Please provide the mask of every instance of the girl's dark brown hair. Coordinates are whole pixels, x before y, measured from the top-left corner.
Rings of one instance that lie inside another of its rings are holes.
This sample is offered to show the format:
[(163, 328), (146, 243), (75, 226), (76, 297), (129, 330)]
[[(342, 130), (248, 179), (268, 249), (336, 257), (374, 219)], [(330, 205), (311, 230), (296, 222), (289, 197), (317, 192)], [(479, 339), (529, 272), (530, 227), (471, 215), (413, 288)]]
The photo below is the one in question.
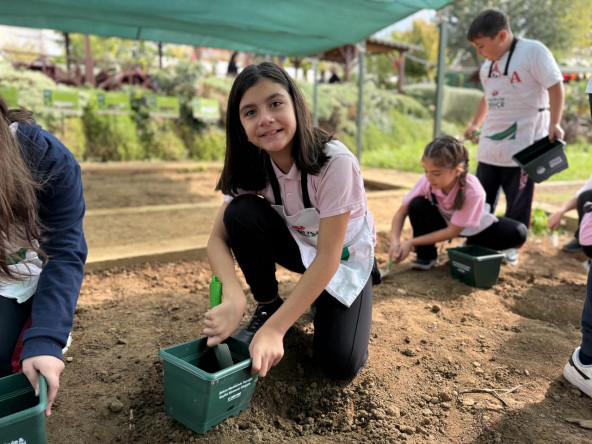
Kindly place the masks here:
[(26, 163), (25, 158), (26, 154), (22, 152), (16, 136), (12, 134), (9, 126), (14, 122), (21, 124), (34, 124), (33, 114), (25, 109), (8, 109), (5, 100), (0, 95), (0, 280), (18, 280), (22, 278), (21, 274), (11, 271), (7, 266), (16, 260), (9, 254), (15, 247), (36, 251), (39, 256), (45, 260), (46, 256), (39, 246), (37, 241), (41, 239), (43, 227), (39, 218), (37, 192), (41, 188), (41, 184), (34, 179)]
[(455, 198), (453, 209), (459, 209), (463, 206), (465, 198), (464, 190), (466, 183), (466, 178), (468, 171), (468, 150), (461, 141), (453, 137), (447, 135), (438, 137), (428, 144), (425, 149), (423, 155), (423, 159), (430, 159), (435, 165), (439, 167), (455, 169), (462, 165), (462, 171), (458, 178), (459, 186), (459, 190)]
[(259, 82), (265, 79), (272, 81), (282, 86), (289, 94), (293, 101), (296, 118), (296, 132), (294, 136), (292, 148), (292, 160), (300, 170), (310, 174), (317, 174), (329, 158), (324, 151), (324, 145), (333, 138), (322, 129), (314, 127), (311, 115), (301, 91), (294, 81), (284, 69), (273, 63), (265, 62), (258, 65), (251, 65), (246, 68), (236, 77), (229, 95), (226, 118), (226, 149), (224, 165), (216, 190), (221, 190), (224, 194), (233, 195), (237, 193), (238, 188), (251, 191), (263, 190), (267, 183), (267, 178), (265, 164), (270, 161), (268, 154), (248, 141), (240, 119), (239, 108), (242, 98), (246, 91)]

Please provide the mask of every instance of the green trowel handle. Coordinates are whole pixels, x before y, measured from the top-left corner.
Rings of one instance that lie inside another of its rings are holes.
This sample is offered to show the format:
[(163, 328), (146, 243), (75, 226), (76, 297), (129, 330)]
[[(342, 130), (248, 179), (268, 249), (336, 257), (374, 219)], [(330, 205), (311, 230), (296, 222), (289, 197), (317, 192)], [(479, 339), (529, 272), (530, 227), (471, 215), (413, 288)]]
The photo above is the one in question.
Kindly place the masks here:
[[(228, 345), (222, 342), (221, 344), (214, 346), (213, 349), (219, 366), (221, 370), (233, 365), (233, 361)], [(210, 284), (210, 308), (213, 308), (221, 303), (222, 285), (218, 278), (214, 275)]]

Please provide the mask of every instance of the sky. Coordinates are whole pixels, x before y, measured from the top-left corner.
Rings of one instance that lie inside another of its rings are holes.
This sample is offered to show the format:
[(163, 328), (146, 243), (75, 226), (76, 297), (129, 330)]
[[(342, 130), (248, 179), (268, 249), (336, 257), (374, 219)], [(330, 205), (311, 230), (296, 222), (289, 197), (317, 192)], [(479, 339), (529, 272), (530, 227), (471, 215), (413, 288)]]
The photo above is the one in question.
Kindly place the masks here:
[(433, 19), (437, 11), (428, 9), (423, 9), (412, 15), (383, 29), (375, 34), (378, 38), (385, 39), (390, 39), (392, 31), (397, 31), (402, 32), (411, 29), (413, 20), (418, 18), (422, 18), (426, 21)]

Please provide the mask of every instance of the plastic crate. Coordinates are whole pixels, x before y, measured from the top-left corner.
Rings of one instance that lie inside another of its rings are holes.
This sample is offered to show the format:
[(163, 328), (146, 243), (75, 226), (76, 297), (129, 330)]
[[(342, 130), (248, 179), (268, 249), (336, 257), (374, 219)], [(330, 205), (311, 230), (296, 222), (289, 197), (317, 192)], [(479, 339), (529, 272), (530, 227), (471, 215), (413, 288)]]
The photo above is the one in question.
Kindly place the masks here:
[(41, 444), (46, 443), (46, 421), (44, 412), (47, 406), (47, 389), (46, 380), (40, 374), (39, 381), (39, 397), (35, 396), (34, 390), (29, 381), (23, 373), (18, 373), (0, 378), (0, 444), (11, 443)]
[(482, 288), (488, 288), (496, 284), (498, 279), (501, 263), (504, 256), (502, 253), (484, 247), (473, 245), (447, 249), (448, 253), (451, 273), (452, 277), (457, 279), (469, 285)]
[(195, 432), (202, 434), (228, 417), (234, 416), (247, 408), (253, 394), (258, 377), (251, 374), (251, 360), (247, 344), (232, 337), (223, 342), (228, 345), (234, 365), (220, 370), (216, 357), (212, 348), (206, 346), (207, 337), (165, 348), (159, 351), (159, 356), (163, 359), (164, 375), (164, 392), (166, 413)]
[(554, 142), (550, 142), (547, 136), (546, 136), (512, 156), (512, 158), (528, 175), (531, 179), (537, 183), (544, 181), (553, 175), (568, 168), (568, 163), (565, 151), (565, 142), (556, 138)]

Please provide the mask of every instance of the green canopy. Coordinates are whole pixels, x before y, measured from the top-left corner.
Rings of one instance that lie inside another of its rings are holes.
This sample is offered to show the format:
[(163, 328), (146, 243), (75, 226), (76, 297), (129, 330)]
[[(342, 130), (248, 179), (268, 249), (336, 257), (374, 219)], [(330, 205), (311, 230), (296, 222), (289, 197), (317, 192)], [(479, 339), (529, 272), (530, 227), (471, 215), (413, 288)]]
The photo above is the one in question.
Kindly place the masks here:
[(70, 32), (221, 48), (260, 53), (293, 56), (305, 56), (317, 54), (325, 50), (361, 41), (366, 37), (422, 9), (439, 9), (454, 0), (193, 0), (28, 0), (22, 4), (14, 1), (0, 0), (0, 24), (33, 28), (44, 28)]

